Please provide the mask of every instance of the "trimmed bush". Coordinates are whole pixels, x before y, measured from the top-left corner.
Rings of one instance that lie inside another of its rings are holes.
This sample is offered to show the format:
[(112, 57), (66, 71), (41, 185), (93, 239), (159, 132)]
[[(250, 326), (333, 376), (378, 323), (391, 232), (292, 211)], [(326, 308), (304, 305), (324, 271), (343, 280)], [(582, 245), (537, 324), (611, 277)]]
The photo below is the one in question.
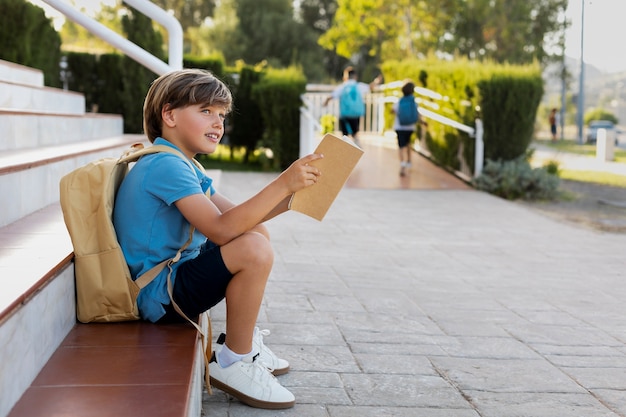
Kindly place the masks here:
[[(397, 80), (409, 78), (415, 80), (418, 87), (425, 87), (442, 95), (441, 99), (422, 99), (420, 106), (468, 126), (474, 126), (474, 122), (477, 117), (482, 118), (484, 129), (485, 158), (495, 160), (512, 160), (524, 154), (532, 139), (534, 124), (539, 103), (543, 93), (543, 83), (540, 66), (536, 65), (522, 66), (500, 65), (463, 60), (457, 60), (453, 62), (430, 60), (406, 60), (386, 62), (383, 66), (384, 78)], [(461, 164), (458, 158), (460, 146), (463, 145), (463, 158), (473, 171), (475, 141), (465, 133), (432, 120), (428, 120), (429, 127), (426, 137), (426, 145), (433, 156), (440, 164), (457, 169)]]
[(252, 97), (259, 105), (266, 128), (264, 136), (264, 144), (273, 150), (275, 161), (275, 167), (282, 170), (286, 168), (299, 157), (300, 108), (302, 104), (301, 96), (306, 90), (306, 79), (300, 68), (291, 67), (286, 69), (270, 69), (266, 70), (258, 83), (252, 88)]
[(43, 70), (45, 86), (60, 87), (60, 71), (59, 64), (61, 54), (60, 50), (61, 40), (60, 36), (54, 28), (51, 20), (46, 17), (43, 9), (24, 0), (1, 0), (0, 5), (0, 53), (0, 59)]
[(481, 175), (473, 180), (473, 184), (476, 188), (509, 200), (521, 199), (532, 200), (550, 200), (556, 198), (558, 194), (559, 177), (549, 172), (550, 168), (545, 167), (532, 169), (525, 155), (512, 160), (506, 161), (498, 161), (488, 160), (483, 170)]

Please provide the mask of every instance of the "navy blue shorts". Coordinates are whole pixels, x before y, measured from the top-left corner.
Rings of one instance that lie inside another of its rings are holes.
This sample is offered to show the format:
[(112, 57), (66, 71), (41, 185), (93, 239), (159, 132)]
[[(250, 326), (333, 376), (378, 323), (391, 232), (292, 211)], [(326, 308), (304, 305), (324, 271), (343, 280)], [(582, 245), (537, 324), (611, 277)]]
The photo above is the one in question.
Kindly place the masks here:
[[(177, 269), (173, 292), (173, 297), (180, 308), (191, 320), (217, 304), (225, 298), (226, 289), (233, 276), (224, 263), (219, 246), (208, 240), (202, 247), (199, 255), (195, 258), (184, 262)], [(164, 306), (166, 313), (158, 322), (162, 323), (181, 322), (186, 321), (174, 309), (171, 303)]]
[(397, 140), (399, 148), (403, 148), (409, 145), (411, 137), (414, 131), (410, 130), (398, 130), (396, 131), (397, 135)]
[(341, 131), (343, 135), (353, 135), (359, 132), (359, 128), (360, 118), (358, 117), (354, 118), (350, 117), (343, 117), (339, 119), (339, 126)]

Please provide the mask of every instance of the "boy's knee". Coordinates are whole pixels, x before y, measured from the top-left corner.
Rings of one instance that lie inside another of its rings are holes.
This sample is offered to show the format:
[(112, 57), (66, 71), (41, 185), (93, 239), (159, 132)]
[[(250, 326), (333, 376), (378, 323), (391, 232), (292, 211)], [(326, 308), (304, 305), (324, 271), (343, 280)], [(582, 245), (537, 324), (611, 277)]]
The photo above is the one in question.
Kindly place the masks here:
[(269, 266), (273, 265), (274, 255), (273, 249), (267, 236), (259, 232), (248, 232), (242, 237), (246, 240), (244, 249), (247, 254), (247, 261), (255, 265), (260, 266), (266, 265)]

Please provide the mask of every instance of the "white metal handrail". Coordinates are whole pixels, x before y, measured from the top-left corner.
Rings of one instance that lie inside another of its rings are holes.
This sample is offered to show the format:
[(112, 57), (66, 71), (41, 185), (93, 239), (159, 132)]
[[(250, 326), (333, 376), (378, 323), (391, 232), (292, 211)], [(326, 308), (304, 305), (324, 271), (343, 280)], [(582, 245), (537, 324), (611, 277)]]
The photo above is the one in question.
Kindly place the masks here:
[[(302, 96), (303, 104), (301, 108), (300, 143), (300, 155), (303, 156), (313, 151), (314, 141), (318, 138), (321, 127), (318, 120), (325, 114), (338, 114), (338, 103), (332, 102), (326, 109), (323, 105), (333, 86), (326, 86), (316, 85), (314, 89)], [(482, 172), (484, 157), (483, 124), (481, 119), (475, 119), (475, 127), (468, 126), (430, 110), (425, 105), (419, 105), (419, 111), (422, 116), (464, 132), (475, 140), (474, 164), (474, 177), (479, 176)], [(382, 134), (384, 128), (384, 104), (397, 101), (399, 97), (393, 96), (384, 96), (380, 93), (374, 93), (366, 95), (366, 115), (361, 121), (361, 131)], [(440, 100), (445, 100), (445, 97), (434, 91), (423, 88), (416, 88), (416, 93), (429, 99)], [(398, 81), (381, 86), (381, 89), (398, 87), (402, 87), (403, 81)], [(421, 99), (415, 99), (422, 104), (428, 103), (429, 101)], [(432, 106), (433, 110), (439, 106)]]
[(52, 7), (58, 10), (68, 18), (123, 52), (131, 58), (159, 75), (164, 74), (173, 70), (182, 69), (183, 53), (183, 33), (181, 25), (174, 17), (147, 0), (123, 0), (129, 5), (163, 25), (168, 30), (169, 46), (169, 64), (164, 62), (127, 39), (77, 10), (62, 0), (42, 0)]

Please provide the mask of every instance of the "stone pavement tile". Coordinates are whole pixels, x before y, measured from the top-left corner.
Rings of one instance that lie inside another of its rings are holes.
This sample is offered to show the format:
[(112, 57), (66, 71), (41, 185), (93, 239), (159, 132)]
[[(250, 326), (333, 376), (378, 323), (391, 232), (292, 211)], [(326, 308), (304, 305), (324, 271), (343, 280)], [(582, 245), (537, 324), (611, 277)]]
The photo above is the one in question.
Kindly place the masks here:
[(429, 407), (436, 408), (452, 409), (471, 408), (470, 406), (458, 391), (443, 379), (437, 376), (417, 375), (354, 374), (341, 374), (346, 391), (356, 406), (371, 406), (388, 407), (393, 406), (423, 408)]
[(540, 359), (539, 355), (527, 346), (516, 340), (509, 337), (470, 337), (459, 336), (448, 338), (439, 345), (451, 357), (469, 358), (502, 359)]
[(429, 336), (442, 336), (443, 334), (439, 328), (433, 324), (429, 318), (421, 314), (417, 315), (393, 314), (381, 314), (370, 313), (366, 314), (342, 314), (336, 317), (335, 321), (336, 325), (348, 343), (379, 343), (388, 344), (392, 343), (407, 344), (416, 344), (429, 343)]
[(503, 393), (486, 392), (469, 390), (465, 392), (471, 402), (476, 408), (481, 417), (612, 417), (619, 416), (601, 403), (597, 398), (587, 393), (561, 393), (539, 392)]
[(325, 346), (303, 345), (298, 346), (290, 345), (282, 345), (268, 344), (274, 353), (290, 362), (291, 369), (304, 372), (340, 372), (338, 373), (351, 372), (353, 373), (361, 371), (359, 365), (349, 348), (345, 346)]
[(571, 361), (572, 356), (581, 360), (590, 360), (596, 358), (600, 360), (607, 358), (617, 357), (619, 360), (626, 355), (626, 351), (621, 350), (620, 347), (598, 346), (567, 346), (547, 344), (541, 344), (533, 343), (531, 347), (556, 365), (563, 364), (559, 358), (563, 358), (563, 361)]
[(621, 416), (626, 415), (626, 397), (623, 390), (613, 390), (599, 389), (595, 389), (590, 391), (604, 404), (609, 408), (617, 413)]
[(470, 390), (497, 392), (541, 392), (564, 393), (586, 393), (585, 389), (547, 361), (540, 359), (536, 360), (522, 359), (480, 359), (464, 358), (435, 357), (431, 358), (434, 366), (441, 375), (445, 375), (454, 385), (464, 392)]
[(402, 354), (356, 354), (354, 355), (359, 365), (361, 372), (368, 374), (383, 374), (388, 375), (393, 374), (439, 376), (432, 367), (430, 360), (425, 355), (417, 355), (410, 350)]
[(505, 325), (506, 330), (515, 338), (527, 344), (540, 344), (570, 346), (619, 346), (624, 344), (602, 330), (588, 325), (584, 325), (579, 327), (530, 324), (524, 325), (515, 324), (513, 325)]
[(626, 373), (626, 355), (623, 354), (614, 349), (605, 353), (599, 348), (592, 347), (591, 352), (597, 352), (593, 355), (589, 355), (590, 352), (587, 352), (583, 355), (567, 355), (563, 353), (555, 355), (544, 355), (545, 358), (555, 365), (561, 368), (622, 368)]
[(359, 354), (372, 355), (377, 355), (382, 357), (386, 355), (409, 355), (430, 357), (431, 356), (446, 356), (447, 354), (440, 346), (438, 340), (445, 338), (445, 336), (441, 337), (435, 336), (422, 337), (419, 344), (413, 343), (390, 342), (370, 343), (358, 343), (360, 342), (349, 343), (351, 351), (357, 358)]
[(385, 407), (345, 406), (329, 406), (328, 408), (330, 417), (479, 417), (479, 414), (470, 409), (433, 408), (405, 407)]
[(574, 380), (583, 386), (590, 390), (597, 389), (606, 389), (626, 391), (626, 368), (622, 367), (617, 367), (605, 368), (601, 367), (587, 368), (569, 368), (566, 367), (562, 368), (563, 372), (567, 374)]
[[(293, 408), (282, 410), (268, 410), (252, 408), (241, 403), (237, 400), (233, 398), (227, 398), (227, 395), (217, 390), (214, 391), (219, 393), (204, 397), (204, 407), (202, 417), (330, 417), (325, 407), (313, 404), (302, 404), (297, 402)], [(210, 397), (215, 397), (217, 401), (211, 402)]]

